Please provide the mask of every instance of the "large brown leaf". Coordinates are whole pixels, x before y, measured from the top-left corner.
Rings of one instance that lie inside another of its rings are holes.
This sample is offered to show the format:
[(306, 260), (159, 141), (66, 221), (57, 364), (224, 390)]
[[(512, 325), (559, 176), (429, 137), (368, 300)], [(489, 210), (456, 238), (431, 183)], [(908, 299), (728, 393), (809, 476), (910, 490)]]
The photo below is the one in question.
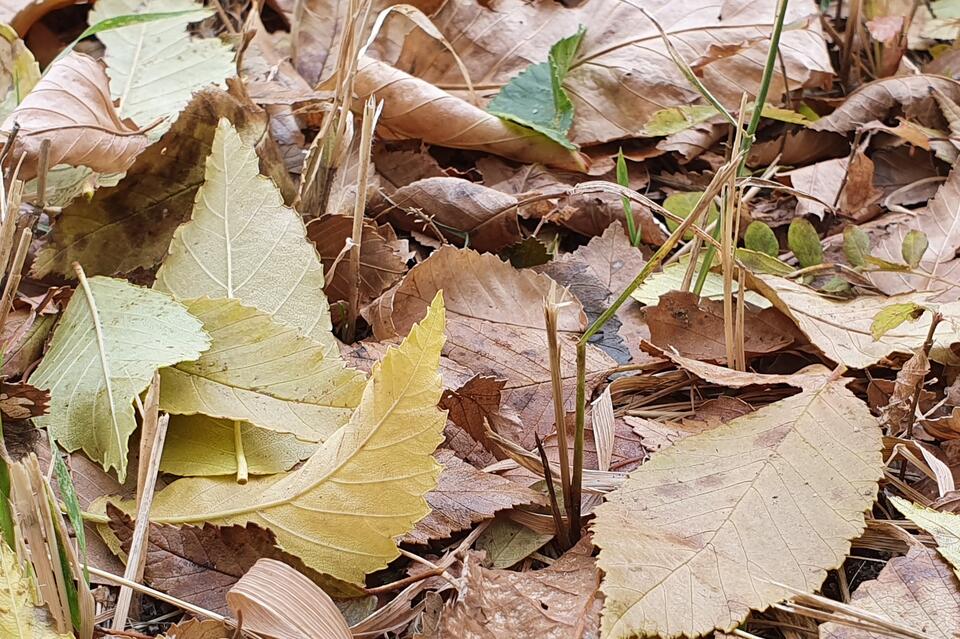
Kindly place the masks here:
[(493, 517), (496, 512), (523, 504), (533, 504), (546, 505), (542, 495), (520, 484), (490, 473), (483, 472), (456, 457), (451, 450), (440, 450), (435, 457), (443, 466), (437, 487), (425, 496), (432, 512), (418, 522), (413, 530), (402, 538), (402, 542), (423, 544), (435, 539), (443, 539), (456, 532), (470, 528), (473, 524)]
[(848, 380), (829, 380), (798, 394), (674, 444), (640, 467), (597, 510), (593, 527), (595, 544), (601, 549), (597, 565), (606, 573), (602, 587), (606, 598), (603, 620), (604, 637), (616, 639), (658, 635), (662, 637), (697, 636), (738, 626), (752, 609), (761, 610), (791, 594), (790, 587), (811, 593), (819, 588), (829, 570), (841, 565), (853, 540), (865, 529), (864, 512), (874, 501), (882, 472), (881, 433), (867, 406), (843, 386)]
[[(514, 268), (493, 255), (444, 246), (411, 270), (402, 282), (364, 311), (377, 338), (383, 340), (406, 334), (410, 327), (423, 316), (433, 295), (442, 288), (447, 310), (447, 342), (442, 353), (455, 362), (477, 373), (508, 379), (503, 394), (505, 404), (518, 412), (528, 435), (523, 443), (530, 449), (534, 431), (545, 437), (554, 427), (551, 381), (542, 301), (552, 282), (547, 276)], [(567, 409), (572, 411), (576, 375), (575, 344), (586, 323), (580, 303), (572, 300), (561, 309), (558, 325), (562, 349), (561, 360), (562, 382)], [(614, 361), (594, 347), (587, 345), (588, 394), (602, 373), (614, 366)]]
[(47, 245), (37, 256), (31, 272), (38, 277), (52, 273), (73, 276), (72, 262), (79, 261), (89, 275), (123, 273), (152, 268), (166, 255), (174, 230), (190, 218), (197, 190), (204, 180), (205, 164), (220, 117), (225, 117), (233, 123), (246, 143), (256, 145), (261, 154), (261, 170), (283, 186), (289, 179), (281, 162), (273, 160), (276, 148), (267, 133), (266, 115), (242, 97), (215, 89), (208, 89), (197, 93), (170, 130), (138, 158), (125, 177), (116, 187), (98, 189), (91, 200), (82, 198), (66, 208), (57, 220)]
[(448, 147), (489, 152), (523, 162), (538, 163), (576, 171), (585, 171), (587, 167), (586, 159), (579, 152), (570, 150), (534, 131), (499, 119), (476, 106), (431, 84), (380, 61), (365, 57), (359, 64), (355, 87), (359, 105), (371, 95), (385, 102), (377, 131), (389, 139), (420, 139), (429, 143)]
[[(892, 622), (922, 631), (928, 637), (939, 639), (954, 639), (960, 632), (960, 589), (949, 565), (932, 550), (918, 544), (911, 548), (906, 556), (893, 558), (884, 567), (876, 579), (861, 584), (853, 594), (849, 604)], [(885, 636), (860, 629), (834, 623), (826, 623), (819, 627), (820, 639), (880, 639)]]
[(110, 96), (109, 80), (101, 63), (86, 55), (73, 52), (52, 65), (47, 72), (2, 125), (3, 131), (10, 132), (16, 122), (20, 128), (14, 142), (13, 157), (24, 156), (19, 178), (29, 180), (36, 176), (42, 140), (50, 140), (49, 165), (65, 164), (88, 167), (96, 171), (106, 173), (126, 171), (148, 143), (147, 135), (131, 122), (121, 119)]
[[(586, 33), (564, 84), (577, 110), (569, 137), (576, 143), (585, 145), (642, 135), (644, 126), (656, 110), (696, 102), (701, 98), (671, 60), (657, 28), (639, 11), (641, 6), (655, 16), (688, 63), (697, 63), (705, 85), (732, 109), (738, 106), (742, 93), (755, 94), (760, 81), (777, 3), (773, 0), (727, 0), (656, 2), (649, 1), (610, 3), (605, 0), (588, 0), (570, 9), (558, 3), (502, 0), (481, 3), (470, 0), (451, 0), (432, 16), (436, 24), (460, 54), (475, 85), (503, 84), (533, 62), (544, 62), (552, 44), (586, 26)], [(798, 27), (783, 31), (780, 49), (791, 87), (822, 85), (833, 75), (814, 2), (807, 0), (790, 2), (785, 22)], [(416, 31), (407, 38), (397, 59), (398, 67), (442, 88), (462, 88), (463, 82), (458, 66), (436, 43)], [(776, 103), (785, 88), (779, 72), (774, 78), (768, 100)]]
[(483, 568), (476, 554), (469, 554), (464, 567), (466, 584), (459, 597), (452, 599), (445, 607), (440, 630), (435, 639), (454, 637), (461, 639), (503, 639), (507, 637), (535, 637), (539, 639), (579, 639), (596, 636), (601, 599), (597, 589), (598, 574), (589, 539), (585, 539), (548, 568), (537, 571), (518, 572)]

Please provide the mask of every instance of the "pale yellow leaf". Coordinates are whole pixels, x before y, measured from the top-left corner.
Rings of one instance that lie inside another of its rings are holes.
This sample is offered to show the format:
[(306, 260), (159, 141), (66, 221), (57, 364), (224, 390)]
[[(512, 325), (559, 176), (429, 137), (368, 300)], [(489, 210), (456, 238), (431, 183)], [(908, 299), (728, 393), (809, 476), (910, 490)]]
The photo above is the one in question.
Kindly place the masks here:
[(325, 440), (348, 421), (363, 392), (364, 378), (362, 373), (345, 367), (338, 354), (332, 357), (323, 345), (303, 335), (293, 326), (277, 322), (264, 312), (240, 304), (239, 300), (201, 298), (184, 301), (190, 313), (200, 320), (211, 339), (211, 347), (196, 360), (161, 370), (161, 409), (174, 414), (202, 414), (214, 417), (245, 421), (270, 430), (293, 434), (305, 441), (319, 442)]
[(206, 163), (205, 180), (197, 194), (191, 220), (176, 230), (168, 254), (158, 273), (154, 287), (179, 299), (206, 297), (236, 298), (246, 305), (258, 308), (279, 322), (296, 328), (303, 334), (324, 345), (329, 354), (340, 352), (332, 335), (328, 304), (324, 292), (323, 267), (314, 247), (306, 237), (305, 227), (298, 213), (284, 204), (280, 192), (270, 179), (259, 173), (257, 151), (244, 141), (229, 120), (221, 119)]
[(444, 327), (443, 304), (439, 294), (422, 322), (414, 327), (399, 347), (392, 347), (374, 368), (360, 404), (347, 425), (339, 429), (300, 469), (239, 485), (231, 478), (191, 478), (177, 481), (156, 496), (151, 517), (156, 522), (180, 524), (208, 521), (220, 525), (255, 523), (275, 532), (279, 548), (301, 557), (307, 566), (347, 582), (362, 584), (365, 574), (383, 568), (399, 554), (394, 539), (406, 533), (429, 512), (424, 496), (435, 487), (440, 468), (431, 455), (441, 440), (446, 415), (436, 407), (442, 391), (439, 366)]
[(952, 566), (959, 579), (960, 577), (960, 515), (949, 512), (939, 512), (894, 496), (890, 496), (891, 501), (902, 514), (934, 537), (939, 552)]
[(882, 472), (881, 433), (867, 406), (843, 386), (847, 379), (825, 383), (704, 432), (690, 436), (659, 453), (633, 473), (596, 511), (593, 542), (601, 549), (598, 564), (605, 574), (602, 588), (606, 597), (602, 624), (605, 638), (616, 639), (658, 635), (663, 638), (708, 634), (715, 629), (731, 631), (753, 610), (761, 610), (791, 594), (790, 586), (808, 593), (818, 589), (829, 571), (843, 563), (851, 542), (864, 529), (864, 512), (873, 502)]
[(3, 540), (0, 540), (0, 613), (0, 635), (5, 639), (73, 639), (73, 633), (57, 633), (46, 620), (46, 611), (33, 605), (29, 579), (22, 572), (16, 556)]
[(96, 277), (89, 279), (89, 296), (83, 288), (75, 291), (55, 331), (47, 353), (28, 381), (37, 388), (51, 391), (49, 414), (33, 419), (36, 425), (50, 429), (56, 440), (71, 452), (81, 448), (107, 470), (115, 467), (122, 483), (125, 477), (127, 464), (127, 440), (136, 427), (133, 405), (134, 398), (146, 389), (158, 368), (197, 358), (210, 342), (199, 321), (188, 313), (184, 306), (164, 294), (112, 278)]
[(0, 23), (0, 70), (0, 120), (4, 120), (33, 88), (40, 79), (40, 69), (32, 53), (14, 30), (5, 24)]

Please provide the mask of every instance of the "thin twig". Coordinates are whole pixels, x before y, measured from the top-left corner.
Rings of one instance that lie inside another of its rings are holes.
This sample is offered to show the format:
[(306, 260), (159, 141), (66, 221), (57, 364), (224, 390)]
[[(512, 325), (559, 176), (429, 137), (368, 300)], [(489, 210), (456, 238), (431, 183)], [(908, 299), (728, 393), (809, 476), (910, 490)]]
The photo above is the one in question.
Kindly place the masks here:
[(557, 497), (550, 464), (539, 436), (535, 432), (535, 442), (543, 469), (544, 478), (546, 483), (554, 524), (557, 532), (558, 540), (565, 550), (571, 546), (567, 528), (564, 524)]
[[(906, 436), (908, 439), (912, 437), (912, 429), (915, 421), (917, 409), (924, 381), (922, 376), (917, 382), (913, 394), (906, 425)], [(936, 330), (939, 324), (943, 319), (943, 315), (938, 311), (933, 311), (931, 322), (928, 332), (922, 347), (922, 351), (925, 358), (929, 358), (929, 354), (933, 346)]]

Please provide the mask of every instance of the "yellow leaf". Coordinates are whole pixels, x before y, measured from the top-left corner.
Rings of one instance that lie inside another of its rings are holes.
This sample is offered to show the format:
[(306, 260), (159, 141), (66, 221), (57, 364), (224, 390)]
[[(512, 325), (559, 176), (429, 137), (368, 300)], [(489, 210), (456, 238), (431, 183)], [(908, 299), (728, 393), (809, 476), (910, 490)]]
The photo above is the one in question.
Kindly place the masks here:
[(45, 619), (46, 611), (33, 606), (29, 582), (22, 572), (16, 557), (4, 541), (0, 540), (0, 635), (5, 639), (73, 639), (72, 633), (58, 634)]
[(905, 516), (934, 537), (939, 552), (951, 565), (960, 579), (960, 515), (948, 512), (941, 512), (924, 507), (892, 495), (890, 498), (895, 507)]
[(176, 229), (167, 257), (158, 272), (154, 287), (182, 300), (202, 297), (235, 298), (270, 315), (278, 322), (296, 327), (305, 335), (323, 344), (329, 353), (339, 356), (337, 344), (332, 334), (328, 303), (324, 293), (323, 267), (298, 213), (285, 205), (276, 184), (259, 172), (259, 159), (255, 149), (244, 141), (229, 120), (220, 119), (206, 164), (205, 181), (197, 194), (191, 221)]
[(329, 438), (303, 466), (293, 472), (250, 481), (242, 487), (231, 478), (192, 478), (179, 480), (157, 495), (151, 517), (155, 522), (177, 524), (208, 522), (220, 525), (255, 523), (275, 532), (279, 548), (301, 557), (309, 567), (350, 583), (362, 584), (365, 574), (383, 568), (399, 554), (393, 539), (407, 532), (430, 511), (423, 495), (435, 488), (440, 467), (431, 455), (441, 440), (446, 415), (436, 407), (442, 389), (438, 366), (444, 339), (444, 315), (442, 298), (438, 294), (421, 324), (414, 326), (399, 347), (390, 348), (381, 362), (375, 365), (359, 405), (348, 423)]
[(793, 593), (788, 587), (811, 593), (818, 589), (829, 570), (841, 565), (853, 540), (865, 529), (864, 512), (873, 502), (882, 473), (881, 434), (866, 405), (844, 387), (845, 380), (827, 382), (701, 434), (690, 436), (655, 456), (637, 470), (596, 511), (593, 542), (601, 549), (598, 562), (606, 576), (601, 586), (606, 598), (602, 622), (604, 638), (625, 639), (637, 636), (692, 637), (737, 627), (751, 610), (761, 610)]
[(325, 346), (300, 334), (295, 327), (279, 323), (263, 312), (240, 304), (239, 300), (202, 298), (185, 302), (190, 313), (201, 321), (211, 338), (211, 346), (197, 361), (161, 370), (161, 409), (174, 414), (202, 414), (214, 417), (245, 421), (274, 431), (292, 433), (305, 441), (322, 442), (347, 421), (360, 400), (364, 382), (363, 373), (345, 367), (339, 356), (329, 356)]

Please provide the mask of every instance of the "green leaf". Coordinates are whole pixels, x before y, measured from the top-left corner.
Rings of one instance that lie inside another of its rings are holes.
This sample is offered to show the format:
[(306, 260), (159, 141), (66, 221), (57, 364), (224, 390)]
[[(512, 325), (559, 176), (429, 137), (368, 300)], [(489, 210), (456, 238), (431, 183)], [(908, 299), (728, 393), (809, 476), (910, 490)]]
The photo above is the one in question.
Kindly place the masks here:
[[(638, 229), (633, 214), (632, 204), (629, 198), (624, 196), (621, 201), (627, 223), (628, 235), (632, 246), (639, 246), (641, 239), (640, 229)], [(630, 188), (628, 169), (621, 147), (618, 151), (616, 163), (616, 174), (617, 182), (620, 186)]]
[(892, 495), (890, 499), (894, 506), (906, 517), (932, 536), (936, 542), (938, 551), (952, 566), (956, 575), (960, 579), (960, 515), (950, 512), (937, 511), (908, 501)]
[(776, 258), (763, 253), (743, 248), (737, 248), (735, 254), (737, 259), (749, 270), (755, 273), (762, 273), (780, 276), (785, 276), (793, 273), (796, 269)]
[(29, 380), (35, 387), (51, 391), (49, 414), (34, 419), (35, 424), (49, 429), (56, 440), (70, 452), (81, 448), (93, 459), (100, 461), (106, 471), (115, 467), (121, 482), (125, 479), (127, 466), (127, 440), (136, 427), (133, 409), (134, 398), (147, 388), (157, 368), (197, 358), (210, 342), (197, 319), (188, 314), (183, 306), (164, 294), (112, 278), (95, 277), (86, 282), (87, 286), (74, 293), (53, 335), (49, 349)]
[(801, 267), (805, 268), (823, 263), (823, 251), (818, 233), (813, 225), (804, 218), (796, 218), (791, 223), (788, 229), (788, 245), (790, 249), (796, 256)]
[(901, 247), (901, 254), (905, 262), (912, 268), (917, 268), (921, 261), (929, 246), (929, 242), (925, 233), (919, 230), (910, 230), (904, 238)]
[(875, 340), (879, 340), (890, 331), (898, 327), (907, 321), (914, 321), (922, 315), (925, 309), (924, 307), (915, 303), (910, 302), (904, 303), (892, 304), (883, 308), (875, 315), (870, 328), (871, 333)]
[(304, 441), (319, 442), (326, 440), (347, 421), (360, 400), (364, 382), (363, 373), (345, 367), (338, 354), (331, 356), (324, 345), (301, 334), (295, 327), (277, 322), (264, 312), (241, 304), (235, 299), (200, 299), (184, 301), (188, 311), (200, 320), (211, 339), (210, 348), (195, 361), (185, 362), (161, 370), (160, 408), (168, 413), (191, 415), (199, 413), (218, 418), (245, 421), (277, 432), (292, 433)]
[(83, 565), (84, 578), (89, 582), (86, 539), (80, 504), (69, 470), (63, 460), (59, 448), (54, 439), (52, 433), (48, 431), (51, 456), (54, 466), (54, 472), (63, 502), (66, 507), (68, 517), (73, 528)]
[(4, 543), (0, 543), (0, 598), (3, 602), (0, 612), (0, 635), (6, 639), (73, 639), (73, 633), (57, 633), (47, 619), (47, 614), (42, 608), (34, 606), (30, 580), (22, 571), (16, 554)]
[(577, 148), (566, 136), (573, 122), (574, 106), (562, 85), (586, 31), (583, 26), (574, 35), (561, 39), (552, 46), (546, 63), (533, 64), (509, 81), (490, 103), (487, 110), (498, 117), (527, 127), (539, 132), (569, 149)]
[(536, 532), (506, 517), (497, 517), (480, 535), (475, 543), (475, 549), (485, 551), (484, 565), (489, 568), (498, 569), (507, 569), (518, 563), (539, 549), (553, 538), (553, 534)]
[[(188, 25), (205, 17), (203, 6), (193, 0), (98, 0), (88, 17), (106, 49), (104, 59), (107, 64), (112, 96), (119, 101), (119, 114), (142, 127), (164, 120), (147, 133), (155, 141), (167, 130), (177, 114), (186, 106), (194, 92), (211, 84), (223, 86), (225, 79), (236, 74), (233, 50), (218, 38), (195, 38), (187, 32)], [(141, 20), (133, 20), (132, 15), (152, 16)], [(107, 29), (100, 26), (104, 22), (114, 25)]]
[(849, 225), (844, 229), (843, 236), (843, 249), (848, 262), (855, 267), (866, 267), (871, 249), (871, 241), (867, 233), (857, 226)]
[[(668, 196), (663, 203), (663, 207), (673, 214), (685, 219), (692, 213), (703, 196), (705, 192), (696, 191), (692, 192), (678, 192)], [(720, 211), (713, 200), (709, 205), (706, 222), (700, 221), (701, 227), (706, 228), (718, 219)], [(676, 221), (666, 218), (665, 222), (671, 233), (680, 225)], [(684, 235), (685, 240), (691, 240), (694, 236), (693, 231), (687, 231)]]
[(717, 109), (710, 105), (684, 105), (661, 109), (655, 112), (644, 126), (641, 134), (645, 137), (658, 137), (667, 136), (685, 130), (719, 115)]
[(744, 239), (745, 248), (776, 258), (779, 253), (779, 243), (773, 230), (765, 223), (761, 221), (753, 221), (748, 226), (745, 232)]

